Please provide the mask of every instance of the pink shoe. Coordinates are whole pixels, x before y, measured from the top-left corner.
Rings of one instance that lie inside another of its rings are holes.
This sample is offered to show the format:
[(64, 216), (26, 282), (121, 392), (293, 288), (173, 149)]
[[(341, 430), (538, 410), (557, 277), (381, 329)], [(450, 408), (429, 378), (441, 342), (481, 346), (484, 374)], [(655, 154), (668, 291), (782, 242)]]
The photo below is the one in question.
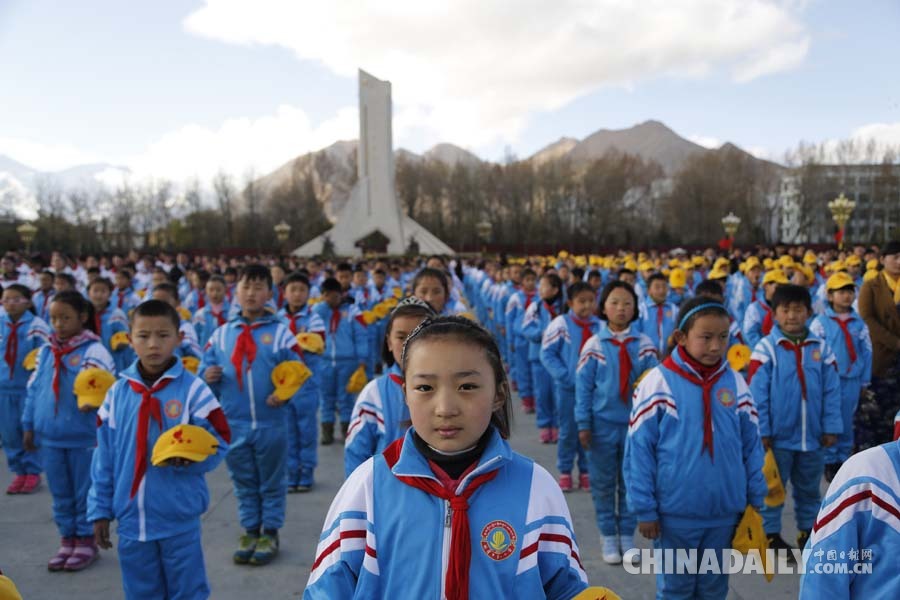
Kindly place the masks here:
[(565, 473), (560, 475), (558, 481), (560, 488), (563, 492), (571, 492), (573, 489), (573, 481), (570, 473)]
[(22, 493), (22, 489), (25, 484), (27, 477), (26, 475), (16, 475), (16, 476), (6, 490), (6, 494), (13, 495)]
[(558, 441), (559, 433), (558, 428), (551, 428), (551, 443), (557, 443)]
[(581, 490), (586, 491), (590, 491), (590, 486), (589, 475), (586, 473), (580, 473), (579, 478), (579, 486)]
[(542, 444), (547, 444), (551, 443), (551, 432), (550, 428), (539, 428), (539, 439)]
[(84, 537), (82, 538), (76, 538), (74, 551), (64, 564), (65, 571), (74, 572), (82, 570), (89, 566), (99, 558), (99, 548), (95, 545), (93, 537)]
[(62, 538), (61, 542), (61, 546), (54, 557), (49, 561), (47, 566), (49, 571), (62, 571), (74, 550), (75, 538)]
[(533, 414), (535, 411), (535, 401), (533, 397), (522, 397), (522, 406), (524, 414)]
[(34, 474), (25, 475), (25, 480), (23, 485), (19, 493), (22, 494), (30, 494), (35, 492), (40, 485), (41, 481), (40, 475)]

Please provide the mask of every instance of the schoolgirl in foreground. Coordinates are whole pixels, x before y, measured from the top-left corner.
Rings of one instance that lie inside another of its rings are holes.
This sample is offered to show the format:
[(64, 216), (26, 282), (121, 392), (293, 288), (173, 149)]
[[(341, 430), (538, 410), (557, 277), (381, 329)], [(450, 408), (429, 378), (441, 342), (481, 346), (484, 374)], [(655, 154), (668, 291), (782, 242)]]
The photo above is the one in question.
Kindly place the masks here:
[(413, 428), (379, 455), (369, 459), (353, 472), (336, 496), (326, 519), (304, 598), (521, 598), (540, 597), (570, 599), (588, 586), (581, 566), (569, 511), (559, 487), (547, 470), (511, 450), (506, 440), (509, 434), (510, 393), (497, 345), (488, 332), (466, 318), (442, 317), (426, 320), (408, 336), (401, 358), (405, 393)]

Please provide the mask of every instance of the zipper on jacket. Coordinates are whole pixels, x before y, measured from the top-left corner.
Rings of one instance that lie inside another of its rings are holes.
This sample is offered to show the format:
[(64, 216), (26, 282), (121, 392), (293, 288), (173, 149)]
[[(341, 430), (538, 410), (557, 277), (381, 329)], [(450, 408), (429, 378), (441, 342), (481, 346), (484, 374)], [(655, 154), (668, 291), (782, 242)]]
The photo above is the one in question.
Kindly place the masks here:
[(255, 400), (252, 375), (252, 367), (248, 367), (247, 374), (247, 382), (250, 402), (251, 424), (251, 429), (254, 430), (257, 428), (257, 424)]
[(444, 504), (445, 520), (445, 525), (443, 530), (442, 543), (441, 568), (440, 575), (440, 599), (446, 598), (446, 574), (448, 569), (449, 563), (450, 543), (452, 511), (449, 500), (443, 500)]

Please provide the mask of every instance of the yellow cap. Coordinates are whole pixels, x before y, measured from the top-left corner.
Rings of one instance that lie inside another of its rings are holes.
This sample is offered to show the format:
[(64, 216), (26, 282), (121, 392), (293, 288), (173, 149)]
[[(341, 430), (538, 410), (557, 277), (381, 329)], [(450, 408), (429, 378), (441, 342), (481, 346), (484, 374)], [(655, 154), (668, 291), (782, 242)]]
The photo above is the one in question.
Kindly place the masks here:
[(673, 258), (668, 261), (668, 267), (671, 268), (676, 268), (680, 266), (680, 260), (676, 258)]
[(723, 269), (719, 268), (714, 268), (708, 273), (707, 278), (711, 280), (725, 279), (729, 275), (727, 271)]
[(612, 600), (621, 600), (620, 596), (608, 588), (599, 586), (592, 586), (585, 589), (573, 598), (572, 600), (595, 600), (599, 599)]
[(732, 369), (739, 371), (745, 368), (750, 361), (751, 351), (749, 347), (743, 344), (737, 344), (728, 349), (727, 355), (727, 359)]
[(385, 317), (390, 313), (390, 308), (384, 302), (380, 302), (372, 308), (372, 312), (375, 316), (377, 320), (383, 319)]
[(129, 346), (130, 344), (127, 332), (121, 331), (113, 334), (110, 339), (110, 347), (113, 351), (117, 351), (124, 347)]
[(173, 458), (184, 458), (196, 462), (200, 462), (217, 453), (219, 445), (219, 440), (205, 429), (196, 425), (180, 424), (162, 433), (154, 445), (151, 457), (151, 464), (158, 467), (167, 460)]
[(782, 255), (778, 260), (778, 264), (784, 267), (793, 266), (794, 262), (793, 258), (789, 255)]
[(566, 250), (563, 250), (559, 251), (557, 256), (561, 259), (565, 259), (568, 258), (569, 254)]
[(364, 321), (366, 325), (370, 325), (376, 321), (377, 319), (376, 315), (370, 310), (366, 310), (361, 313)]
[(685, 271), (679, 268), (673, 268), (669, 275), (669, 285), (673, 288), (682, 288), (686, 286), (687, 282), (687, 277)]
[(775, 261), (772, 259), (767, 257), (763, 260), (762, 264), (765, 269), (765, 270), (769, 270), (773, 269), (776, 265)]
[(299, 361), (284, 361), (275, 366), (271, 374), (271, 380), (275, 387), (275, 395), (279, 400), (286, 401), (293, 397), (297, 392), (310, 377), (312, 373), (306, 365)]
[(808, 265), (813, 265), (817, 263), (817, 259), (816, 254), (808, 250), (804, 255), (803, 262)]
[[(745, 271), (757, 267), (761, 267), (761, 264), (759, 258), (755, 256), (751, 256), (746, 259), (745, 263)], [(770, 258), (766, 260), (771, 260)]]
[(180, 316), (183, 320), (190, 320), (192, 316), (190, 311), (185, 307), (181, 306), (177, 307), (177, 311)]
[(638, 265), (636, 261), (632, 259), (629, 259), (625, 261), (624, 266), (625, 269), (635, 272), (637, 272), (638, 268)]
[(863, 277), (863, 281), (866, 282), (876, 278), (881, 273), (877, 270), (868, 270), (864, 273)]
[(116, 382), (116, 377), (111, 373), (99, 368), (89, 368), (82, 371), (76, 376), (73, 387), (73, 391), (77, 397), (77, 403), (79, 408), (87, 406), (94, 408), (99, 408), (102, 404), (108, 389)]
[(800, 272), (802, 272), (808, 283), (812, 283), (815, 278), (815, 274), (812, 268), (805, 265), (795, 264), (795, 270)]
[(789, 282), (784, 272), (780, 269), (773, 269), (773, 270), (766, 272), (763, 278), (762, 284), (772, 283), (781, 284), (788, 284)]
[(348, 393), (358, 393), (363, 389), (368, 381), (364, 367), (360, 366), (351, 376), (345, 388)]
[(296, 339), (300, 347), (303, 351), (316, 354), (320, 354), (324, 352), (325, 345), (322, 337), (320, 334), (309, 332), (303, 332), (296, 335)]
[(652, 271), (654, 270), (654, 266), (652, 262), (647, 260), (645, 260), (639, 263), (638, 267), (641, 272)]
[(198, 372), (200, 361), (198, 358), (191, 356), (183, 356), (181, 360), (183, 367), (191, 373), (195, 374)]
[(703, 256), (694, 256), (691, 260), (693, 265), (696, 266), (703, 266), (707, 262), (705, 257)]
[(840, 260), (837, 260), (832, 262), (826, 266), (826, 271), (834, 273), (846, 270), (846, 267), (844, 262)]
[(37, 356), (40, 349), (39, 348), (35, 348), (28, 353), (23, 360), (22, 364), (24, 369), (30, 371), (34, 370), (36, 366)]
[(857, 266), (862, 265), (862, 259), (854, 254), (847, 257), (844, 262), (846, 266), (852, 266), (850, 265)]
[(837, 272), (829, 277), (826, 283), (826, 291), (835, 291), (850, 286), (855, 286), (855, 283), (851, 276), (845, 272)]
[(0, 600), (22, 600), (22, 597), (12, 580), (5, 576), (0, 575)]
[(743, 554), (749, 554), (754, 551), (760, 559), (763, 567), (763, 573), (769, 583), (774, 577), (774, 564), (770, 563), (766, 553), (769, 547), (763, 525), (763, 519), (757, 510), (748, 505), (735, 530), (731, 545), (734, 550)]
[(878, 259), (873, 258), (866, 262), (866, 269), (869, 270), (873, 270), (877, 271), (879, 266), (879, 262)]
[(720, 268), (729, 267), (730, 263), (729, 259), (725, 257), (720, 257), (715, 260), (714, 264), (714, 268)]

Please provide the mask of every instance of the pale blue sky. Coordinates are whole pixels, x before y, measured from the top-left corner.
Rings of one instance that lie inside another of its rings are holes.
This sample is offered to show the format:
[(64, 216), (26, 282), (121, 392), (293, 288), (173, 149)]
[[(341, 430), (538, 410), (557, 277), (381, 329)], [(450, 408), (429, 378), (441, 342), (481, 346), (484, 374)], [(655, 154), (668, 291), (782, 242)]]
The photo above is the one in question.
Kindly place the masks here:
[[(215, 157), (196, 166), (202, 176), (219, 163), (237, 171), (244, 161), (265, 170), (300, 153), (355, 134), (355, 123), (356, 81), (348, 67), (357, 52), (363, 67), (379, 37), (350, 28), (354, 49), (332, 61), (348, 45), (340, 41), (317, 43), (313, 52), (279, 28), (283, 8), (264, 14), (278, 1), (242, 3), (258, 9), (241, 41), (241, 9), (217, 5), (203, 27), (187, 27), (186, 18), (206, 4), (200, 1), (157, 0), (153, 2), (0, 0), (0, 153), (36, 167), (54, 169), (94, 160), (132, 166), (143, 172), (178, 178), (188, 172), (183, 163), (209, 146)], [(465, 57), (460, 34), (452, 32), (416, 57), (434, 62), (433, 80), (406, 98), (422, 71), (385, 66), (406, 64), (410, 50), (402, 44), (373, 61), (372, 74), (393, 81), (396, 102), (395, 145), (421, 152), (440, 140), (456, 143), (492, 160), (502, 158), (506, 146), (523, 157), (564, 135), (582, 138), (600, 128), (623, 128), (651, 118), (661, 120), (685, 137), (732, 143), (777, 158), (800, 140), (819, 141), (849, 137), (862, 128), (884, 140), (900, 144), (900, 81), (896, 67), (900, 49), (900, 1), (865, 1), (753, 2), (767, 15), (773, 6), (790, 17), (778, 35), (765, 25), (740, 47), (743, 53), (765, 52), (776, 41), (803, 42), (805, 51), (747, 81), (735, 74), (736, 57), (721, 39), (711, 43), (708, 65), (698, 69), (696, 59), (670, 59), (692, 43), (690, 23), (659, 49), (619, 37), (608, 49), (573, 40), (572, 79), (556, 97), (552, 78), (529, 79), (529, 64), (539, 74), (544, 63), (558, 69), (558, 50), (537, 50), (513, 76), (506, 73), (504, 51), (521, 54), (515, 20), (527, 21), (530, 33), (542, 18), (543, 4), (525, 1), (484, 49), (492, 56), (474, 60)], [(473, 23), (472, 37), (494, 31), (498, 11), (460, 2), (444, 12), (465, 11), (460, 17)], [(662, 24), (632, 7), (632, 22), (652, 24), (653, 45), (670, 32), (671, 13)], [(354, 19), (309, 3), (309, 21)], [(412, 8), (411, 28), (459, 16), (419, 14)], [(566, 23), (556, 14), (546, 34), (564, 36), (579, 23)], [(298, 20), (297, 36), (312, 36), (299, 21), (308, 22), (295, 2), (289, 13)], [(684, 15), (703, 14), (703, 0), (686, 0)], [(483, 90), (491, 86), (471, 81), (500, 81), (497, 92)], [(710, 25), (696, 18), (697, 38)], [(660, 5), (634, 2), (652, 12)], [(521, 84), (522, 94), (507, 91)], [(181, 147), (192, 154), (176, 156)]]

